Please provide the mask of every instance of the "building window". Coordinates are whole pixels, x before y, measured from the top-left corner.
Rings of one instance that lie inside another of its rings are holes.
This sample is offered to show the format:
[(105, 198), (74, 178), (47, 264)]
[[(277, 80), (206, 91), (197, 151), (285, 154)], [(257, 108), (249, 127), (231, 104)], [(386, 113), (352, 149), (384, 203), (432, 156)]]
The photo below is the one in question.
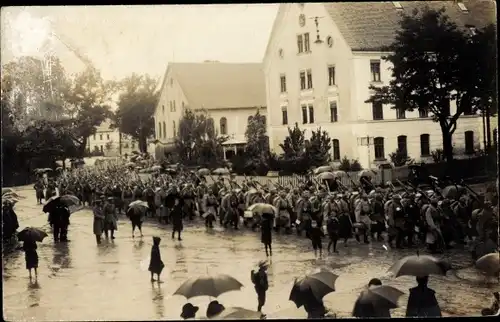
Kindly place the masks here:
[(300, 108), (302, 108), (302, 118), (303, 124), (307, 124), (307, 106), (304, 105)]
[(283, 107), (281, 108), (282, 112), (282, 123), (283, 125), (287, 125), (288, 124), (288, 120), (287, 107)]
[(307, 89), (312, 89), (313, 87), (312, 75), (312, 71), (310, 69), (308, 70), (307, 71)]
[(403, 135), (397, 137), (397, 146), (400, 153), (402, 153), (407, 156), (407, 136)]
[(336, 101), (332, 101), (331, 103), (330, 101), (330, 121), (333, 122), (337, 122), (338, 120), (338, 116), (337, 103)]
[(173, 112), (177, 111), (176, 110), (176, 101), (173, 101)]
[(298, 53), (303, 53), (304, 51), (303, 37), (302, 35), (298, 35), (297, 38)]
[(304, 71), (300, 72), (300, 88), (301, 90), (305, 90), (306, 88), (306, 78), (305, 74), (306, 75)]
[(170, 112), (173, 112), (172, 101), (169, 101), (169, 108)]
[(162, 105), (162, 113), (166, 112), (165, 111), (165, 107), (166, 106)]
[(377, 137), (375, 138), (374, 139), (374, 144), (375, 156), (375, 160), (385, 160), (384, 143), (384, 138), (382, 137)]
[(103, 139), (103, 135), (101, 133), (99, 137), (102, 142)]
[(420, 109), (418, 110), (419, 114), (419, 118), (427, 118), (428, 116), (428, 110), (424, 109)]
[(370, 63), (370, 69), (372, 77), (372, 82), (379, 82), (381, 81), (380, 68), (380, 60), (371, 60)]
[(309, 105), (308, 107), (309, 111), (309, 123), (314, 123), (314, 109), (313, 105)]
[(474, 132), (472, 131), (466, 131), (465, 134), (465, 153), (468, 154), (473, 154), (474, 152)]
[(340, 160), (340, 147), (339, 140), (337, 139), (333, 139), (332, 142), (333, 156), (333, 160), (336, 161)]
[(96, 134), (93, 135), (93, 140), (96, 140)]
[(170, 82), (171, 87), (172, 87), (174, 82), (172, 78), (171, 77)]
[(107, 135), (107, 140), (111, 139), (110, 138), (110, 135), (108, 133)]
[(223, 116), (220, 120), (220, 134), (222, 135), (226, 135), (227, 133), (227, 119), (224, 117)]
[(173, 121), (173, 137), (176, 137), (176, 123), (177, 122)]
[(406, 118), (406, 114), (404, 109), (397, 108), (396, 111), (396, 118), (399, 119), (404, 119)]
[(335, 67), (333, 66), (328, 66), (328, 82), (329, 86), (334, 86), (335, 84)]
[(430, 135), (428, 134), (424, 134), (420, 135), (420, 144), (421, 156), (429, 156), (430, 154)]
[(383, 107), (382, 102), (378, 102), (378, 101), (372, 103), (372, 108), (373, 120), (383, 120)]
[(304, 36), (304, 51), (306, 52), (310, 52), (310, 48), (309, 33), (305, 33)]
[(450, 116), (451, 109), (450, 106), (450, 101), (451, 100), (447, 99), (445, 101), (442, 109), (441, 112), (444, 116)]
[(286, 93), (287, 89), (286, 88), (286, 76), (284, 75), (280, 75), (280, 89), (281, 93)]
[(166, 122), (163, 122), (163, 138), (166, 138)]
[(158, 128), (156, 132), (156, 138), (158, 139), (162, 137), (162, 129), (161, 122), (158, 122)]
[(100, 150), (102, 154), (103, 152), (104, 148), (103, 150), (103, 145), (100, 145)]

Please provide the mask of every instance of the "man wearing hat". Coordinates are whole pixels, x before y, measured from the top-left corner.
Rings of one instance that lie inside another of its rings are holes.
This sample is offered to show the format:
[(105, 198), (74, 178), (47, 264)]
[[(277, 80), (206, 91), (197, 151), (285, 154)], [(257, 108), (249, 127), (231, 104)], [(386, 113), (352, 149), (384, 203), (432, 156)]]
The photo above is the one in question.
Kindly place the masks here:
[(182, 311), (180, 315), (181, 318), (186, 320), (189, 319), (194, 319), (196, 316), (197, 311), (198, 313), (199, 307), (195, 306), (194, 305), (190, 303), (186, 303), (182, 308)]
[(256, 273), (253, 269), (251, 272), (251, 279), (256, 291), (258, 298), (258, 306), (257, 311), (260, 312), (266, 301), (266, 293), (268, 289), (268, 280), (267, 271), (268, 265), (266, 261), (261, 261), (258, 263), (259, 269)]

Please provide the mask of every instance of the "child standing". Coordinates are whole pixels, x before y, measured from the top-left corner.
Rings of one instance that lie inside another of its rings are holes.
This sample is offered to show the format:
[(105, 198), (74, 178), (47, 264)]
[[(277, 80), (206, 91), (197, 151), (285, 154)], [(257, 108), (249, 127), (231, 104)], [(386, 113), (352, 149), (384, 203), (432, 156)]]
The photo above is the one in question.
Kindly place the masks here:
[(317, 256), (317, 252), (319, 249), (319, 254), (321, 258), (322, 254), (322, 239), (324, 236), (324, 234), (321, 228), (316, 221), (312, 221), (311, 225), (310, 234), (309, 233), (310, 237), (312, 244), (314, 250), (315, 256)]
[(23, 244), (22, 248), (25, 253), (26, 269), (30, 270), (29, 271), (29, 275), (30, 281), (32, 278), (32, 269), (34, 269), (35, 274), (35, 278), (37, 278), (37, 274), (38, 262), (39, 261), (37, 251), (36, 252), (37, 246), (35, 241), (24, 241)]
[(164, 263), (162, 262), (161, 257), (159, 246), (161, 239), (160, 237), (153, 236), (153, 245), (151, 251), (151, 255), (149, 267), (149, 270), (151, 274), (151, 282), (155, 282), (154, 275), (155, 274), (157, 274), (158, 278), (158, 282), (160, 283), (160, 275), (164, 267)]

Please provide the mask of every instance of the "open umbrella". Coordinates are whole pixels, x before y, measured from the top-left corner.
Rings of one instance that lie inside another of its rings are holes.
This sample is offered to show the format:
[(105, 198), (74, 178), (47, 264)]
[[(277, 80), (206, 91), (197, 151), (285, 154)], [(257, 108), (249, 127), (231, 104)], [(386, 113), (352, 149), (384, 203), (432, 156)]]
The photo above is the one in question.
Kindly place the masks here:
[(12, 193), (16, 193), (14, 192), (16, 191), (10, 188), (2, 188), (2, 196), (6, 194)]
[(318, 179), (316, 180), (333, 180), (337, 177), (331, 172), (325, 172), (318, 174), (316, 178)]
[(130, 167), (134, 167), (136, 164), (133, 162), (129, 162), (125, 164), (127, 165), (125, 166)]
[(69, 209), (70, 213), (72, 213), (82, 208), (78, 205), (80, 205), (80, 201), (79, 198), (73, 195), (65, 195), (61, 196), (54, 196), (48, 199), (46, 203), (43, 208), (43, 211), (47, 213), (51, 211), (54, 206), (57, 202), (60, 202)]
[(451, 265), (448, 263), (438, 259), (432, 256), (426, 255), (415, 255), (411, 256), (407, 256), (393, 264), (389, 270), (391, 272), (397, 277), (402, 276), (416, 276), (441, 275), (443, 276), (446, 275), (447, 271), (451, 269)]
[(210, 174), (210, 170), (206, 168), (201, 168), (203, 169), (200, 169), (197, 171), (198, 175), (205, 176), (209, 175)]
[(457, 198), (465, 192), (465, 188), (463, 186), (457, 185), (449, 185), (451, 186), (446, 186), (446, 187), (442, 189), (441, 194), (444, 196), (442, 197), (453, 199)]
[(321, 166), (317, 168), (313, 171), (315, 175), (318, 175), (322, 173), (334, 171), (332, 170), (334, 169), (330, 166)]
[(249, 310), (244, 308), (238, 307), (228, 307), (230, 308), (225, 308), (221, 313), (213, 317), (213, 319), (260, 319), (262, 315), (262, 313), (257, 311)]
[(331, 172), (335, 175), (335, 177), (339, 178), (343, 177), (347, 177), (348, 176), (346, 172), (341, 170), (339, 170)]
[(372, 179), (375, 175), (375, 173), (371, 170), (361, 170), (358, 174), (359, 177), (367, 176), (368, 177), (372, 177)]
[(136, 207), (143, 207), (148, 208), (148, 203), (144, 201), (139, 200), (135, 200), (137, 201), (134, 201), (129, 204), (129, 208)]
[(244, 286), (239, 281), (229, 275), (221, 274), (222, 275), (213, 276), (197, 277), (191, 278), (184, 282), (174, 293), (174, 295), (181, 295), (189, 299), (198, 296), (208, 296), (216, 298), (222, 294), (227, 292), (239, 290)]
[(330, 293), (335, 291), (335, 282), (338, 276), (327, 270), (321, 270), (320, 272), (307, 276), (301, 279), (295, 281), (290, 294), (289, 300), (294, 302), (297, 307), (301, 307), (311, 296), (315, 297), (317, 300), (321, 300), (324, 296)]
[(262, 203), (256, 203), (247, 208), (247, 211), (251, 211), (253, 213), (265, 214), (276, 215), (278, 214), (278, 212), (277, 208), (270, 204)]
[(494, 275), (499, 273), (500, 271), (500, 255), (498, 252), (494, 252), (483, 256), (477, 260), (475, 264), (476, 268), (490, 275)]
[(42, 242), (44, 238), (48, 236), (43, 230), (36, 228), (31, 227), (27, 227), (21, 231), (17, 234), (18, 240), (23, 241), (29, 241)]
[(379, 308), (392, 309), (398, 307), (398, 301), (400, 297), (405, 293), (391, 286), (385, 285), (381, 285), (379, 286), (373, 286), (363, 291), (358, 299), (361, 304), (372, 304), (375, 308)]
[(228, 169), (224, 168), (219, 168), (215, 170), (211, 173), (218, 175), (226, 175), (230, 173), (230, 171)]
[(159, 165), (154, 165), (156, 166), (152, 166), (151, 169), (153, 171), (159, 171), (163, 168)]

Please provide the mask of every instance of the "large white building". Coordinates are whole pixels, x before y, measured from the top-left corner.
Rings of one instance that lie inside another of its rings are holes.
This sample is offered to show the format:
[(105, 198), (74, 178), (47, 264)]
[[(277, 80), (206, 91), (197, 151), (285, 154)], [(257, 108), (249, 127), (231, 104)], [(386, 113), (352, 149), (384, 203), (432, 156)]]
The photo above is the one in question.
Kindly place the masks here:
[[(359, 160), (363, 167), (373, 167), (389, 161), (389, 155), (399, 147), (405, 149), (410, 157), (420, 161), (429, 160), (431, 151), (442, 147), (440, 126), (430, 117), (418, 111), (399, 113), (387, 106), (365, 103), (370, 96), (369, 84), (387, 85), (391, 76), (390, 67), (382, 58), (382, 47), (391, 43), (398, 28), (401, 12), (411, 13), (414, 8), (426, 6), (437, 9), (445, 7), (447, 15), (461, 26), (485, 24), (495, 18), (495, 2), (486, 0), (458, 2), (454, 1), (389, 2), (286, 3), (280, 5), (265, 54), (264, 61), (268, 116), (268, 128), (271, 148), (278, 153), (282, 152), (279, 146), (288, 134), (287, 127), (296, 123), (309, 134), (319, 127), (329, 132), (332, 142), (332, 159), (337, 163), (343, 156)], [(482, 118), (477, 115), (462, 115), (458, 121), (457, 128), (453, 136), (453, 143), (458, 150), (463, 149), (471, 153), (483, 144)], [(455, 107), (452, 101), (450, 107), (452, 115)], [(496, 127), (496, 122), (492, 121), (492, 128)]]
[[(125, 134), (121, 134), (122, 137), (120, 141), (120, 134), (117, 128), (111, 128), (111, 122), (107, 120), (100, 124), (96, 129), (96, 133), (87, 139), (87, 146), (89, 151), (100, 151), (106, 156), (117, 156), (126, 154), (130, 155), (132, 151), (139, 151), (138, 143), (129, 136)], [(120, 148), (120, 143), (121, 145), (121, 151)]]
[(172, 151), (179, 123), (186, 108), (194, 110), (206, 110), (213, 121), (217, 133), (229, 136), (229, 140), (224, 144), (225, 156), (228, 160), (245, 146), (245, 132), (249, 117), (254, 116), (258, 108), (261, 114), (266, 115), (266, 104), (265, 83), (261, 63), (223, 63), (211, 61), (202, 63), (169, 63), (161, 87), (160, 99), (155, 112), (155, 128), (156, 138), (159, 142), (156, 149), (156, 158), (160, 157), (165, 153)]

